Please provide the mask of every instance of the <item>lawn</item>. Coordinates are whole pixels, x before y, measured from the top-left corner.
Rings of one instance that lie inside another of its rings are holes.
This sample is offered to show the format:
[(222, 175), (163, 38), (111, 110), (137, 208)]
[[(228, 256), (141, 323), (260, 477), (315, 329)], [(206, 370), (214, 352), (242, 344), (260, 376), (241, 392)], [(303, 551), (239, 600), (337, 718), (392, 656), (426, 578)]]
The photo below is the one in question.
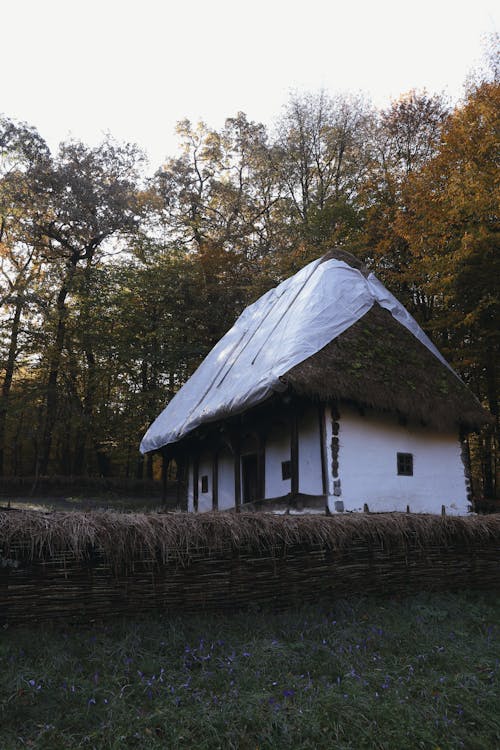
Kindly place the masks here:
[(404, 599), (361, 598), (281, 613), (266, 611), (225, 616), (203, 615), (174, 619), (161, 616), (103, 623), (4, 630), (0, 637), (0, 749), (43, 748), (50, 750), (81, 748), (171, 748), (222, 749), (309, 748), (403, 750), (408, 748), (494, 750), (500, 747), (500, 596), (470, 592), (458, 595), (426, 594)]

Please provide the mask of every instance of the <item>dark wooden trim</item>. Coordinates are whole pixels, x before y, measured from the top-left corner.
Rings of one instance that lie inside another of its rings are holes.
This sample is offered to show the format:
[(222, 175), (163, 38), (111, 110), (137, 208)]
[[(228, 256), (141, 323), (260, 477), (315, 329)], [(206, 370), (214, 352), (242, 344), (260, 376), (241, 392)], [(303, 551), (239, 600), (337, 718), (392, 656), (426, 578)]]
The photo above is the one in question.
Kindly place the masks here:
[(290, 449), (291, 471), (291, 493), (292, 497), (297, 495), (299, 491), (299, 446), (298, 423), (298, 417), (297, 412), (293, 405), (290, 417)]
[(327, 464), (326, 439), (325, 404), (320, 403), (318, 406), (318, 419), (320, 443), (321, 466), (322, 486), (322, 491), (325, 496), (328, 494), (328, 477)]
[(167, 486), (168, 470), (170, 462), (170, 457), (164, 449), (162, 452), (162, 506), (165, 506), (167, 502)]
[(177, 509), (187, 510), (188, 504), (187, 498), (188, 488), (187, 476), (188, 464), (186, 454), (182, 453), (177, 453), (176, 457), (177, 471)]
[(195, 453), (193, 457), (193, 508), (196, 513), (198, 511), (199, 497), (199, 454)]
[(261, 499), (265, 497), (265, 464), (266, 456), (265, 452), (266, 442), (266, 434), (262, 429), (257, 432), (258, 444), (258, 477), (257, 481), (258, 493), (258, 498)]
[(215, 451), (213, 455), (212, 468), (212, 510), (218, 510), (218, 473), (219, 469), (218, 464), (218, 457), (219, 459), (218, 451)]
[[(339, 468), (339, 444), (340, 416), (336, 405), (335, 403), (331, 405), (332, 433), (331, 446), (331, 471), (334, 482), (334, 489), (340, 487), (339, 475), (340, 477)], [(334, 494), (340, 494), (340, 492), (334, 492)]]
[(461, 457), (464, 470), (464, 474), (466, 491), (467, 500), (472, 506), (473, 502), (472, 480), (471, 463), (470, 447), (467, 433), (461, 429), (459, 434), (459, 438), (461, 445)]
[(240, 512), (241, 500), (241, 454), (240, 435), (234, 435), (232, 441), (234, 457), (234, 466), (235, 506), (236, 512)]

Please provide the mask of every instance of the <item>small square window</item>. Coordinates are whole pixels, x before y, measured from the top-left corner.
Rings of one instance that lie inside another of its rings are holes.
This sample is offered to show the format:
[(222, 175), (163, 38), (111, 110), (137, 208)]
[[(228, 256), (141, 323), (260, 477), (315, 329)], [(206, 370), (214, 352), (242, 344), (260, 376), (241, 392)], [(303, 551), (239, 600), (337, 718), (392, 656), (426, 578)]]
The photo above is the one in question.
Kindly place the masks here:
[(201, 478), (201, 492), (204, 493), (208, 493), (208, 475), (202, 475)]
[(413, 454), (409, 453), (401, 453), (397, 452), (397, 471), (398, 475), (411, 476), (413, 475)]
[(292, 461), (288, 460), (287, 461), (283, 461), (281, 465), (282, 471), (282, 480), (286, 480), (291, 478), (291, 462)]

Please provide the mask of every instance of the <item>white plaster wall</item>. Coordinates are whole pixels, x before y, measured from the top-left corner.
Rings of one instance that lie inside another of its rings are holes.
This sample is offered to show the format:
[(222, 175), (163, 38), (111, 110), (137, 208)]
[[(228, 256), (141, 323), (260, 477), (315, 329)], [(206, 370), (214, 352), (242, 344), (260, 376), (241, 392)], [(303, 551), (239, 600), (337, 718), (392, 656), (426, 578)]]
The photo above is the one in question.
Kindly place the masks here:
[(270, 432), (267, 438), (265, 448), (265, 498), (271, 498), (280, 497), (288, 494), (291, 490), (291, 479), (283, 480), (281, 462), (290, 460), (290, 435), (289, 428), (284, 424), (279, 426)]
[[(212, 511), (212, 496), (213, 488), (212, 465), (213, 460), (211, 454), (202, 454), (199, 461), (198, 484), (198, 508), (199, 512), (208, 511)], [(208, 479), (208, 492), (203, 494), (201, 490), (202, 484), (201, 479), (203, 475), (207, 475)]]
[[(198, 512), (212, 510), (212, 457), (208, 454), (204, 454), (199, 458), (198, 483)], [(194, 511), (194, 505), (193, 460), (190, 456), (188, 471), (188, 487), (187, 492), (188, 506), (187, 504), (188, 511)], [(208, 493), (201, 493), (201, 477), (206, 474), (208, 477)]]
[(234, 507), (235, 503), (234, 459), (232, 454), (229, 449), (225, 449), (220, 452), (218, 462), (218, 506), (219, 510), (225, 510)]
[[(319, 423), (317, 409), (313, 406), (301, 416), (298, 427), (299, 445), (299, 492), (314, 495), (322, 494), (321, 454), (320, 443)], [(272, 498), (284, 496), (291, 491), (291, 479), (282, 480), (282, 462), (290, 460), (290, 427), (284, 424), (279, 424), (268, 436), (265, 447), (265, 498)]]
[(299, 424), (299, 492), (312, 495), (319, 495), (323, 494), (322, 477), (320, 433), (318, 411), (316, 407), (310, 407), (301, 417)]
[(330, 504), (330, 498), (333, 494), (333, 480), (334, 478), (332, 474), (331, 461), (332, 456), (331, 451), (331, 443), (333, 435), (332, 426), (332, 414), (331, 409), (328, 405), (324, 405), (325, 438), (325, 449), (327, 468), (326, 466), (327, 482), (327, 492)]
[(187, 507), (188, 511), (194, 511), (193, 496), (193, 463), (191, 458), (189, 458), (188, 469), (188, 475), (187, 498)]
[[(438, 433), (416, 425), (401, 426), (395, 417), (367, 411), (364, 417), (355, 410), (343, 406), (340, 411), (339, 454), (339, 474), (341, 482), (341, 493), (339, 497), (329, 496), (329, 508), (333, 513), (335, 500), (343, 500), (345, 511), (362, 511), (364, 503), (368, 504), (370, 511), (405, 511), (408, 504), (411, 512), (440, 513), (443, 504), (448, 514), (463, 514), (468, 512), (464, 470), (458, 436), (452, 433)], [(398, 476), (397, 471), (397, 452), (413, 453), (413, 476)], [(330, 455), (331, 436), (328, 445)]]

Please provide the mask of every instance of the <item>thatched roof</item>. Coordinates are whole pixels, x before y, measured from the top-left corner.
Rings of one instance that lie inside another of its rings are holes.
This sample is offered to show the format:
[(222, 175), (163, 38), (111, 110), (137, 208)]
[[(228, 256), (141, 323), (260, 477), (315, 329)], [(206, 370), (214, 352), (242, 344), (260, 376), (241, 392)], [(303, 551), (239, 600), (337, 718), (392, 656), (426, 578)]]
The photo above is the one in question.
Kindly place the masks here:
[(362, 263), (344, 250), (336, 249), (310, 264), (248, 307), (150, 427), (141, 444), (142, 453), (179, 441), (203, 425), (217, 422), (248, 411), (289, 387), (312, 398), (346, 400), (394, 412), (441, 428), (458, 427), (476, 429), (488, 420), (485, 413), (412, 317), (398, 301)]
[(471, 392), (457, 376), (442, 363), (386, 310), (375, 303), (369, 311), (346, 331), (316, 354), (293, 368), (281, 378), (298, 394), (322, 400), (348, 401), (363, 407), (370, 407), (394, 413), (440, 429), (461, 427), (467, 430), (475, 430), (488, 421), (488, 416)]

